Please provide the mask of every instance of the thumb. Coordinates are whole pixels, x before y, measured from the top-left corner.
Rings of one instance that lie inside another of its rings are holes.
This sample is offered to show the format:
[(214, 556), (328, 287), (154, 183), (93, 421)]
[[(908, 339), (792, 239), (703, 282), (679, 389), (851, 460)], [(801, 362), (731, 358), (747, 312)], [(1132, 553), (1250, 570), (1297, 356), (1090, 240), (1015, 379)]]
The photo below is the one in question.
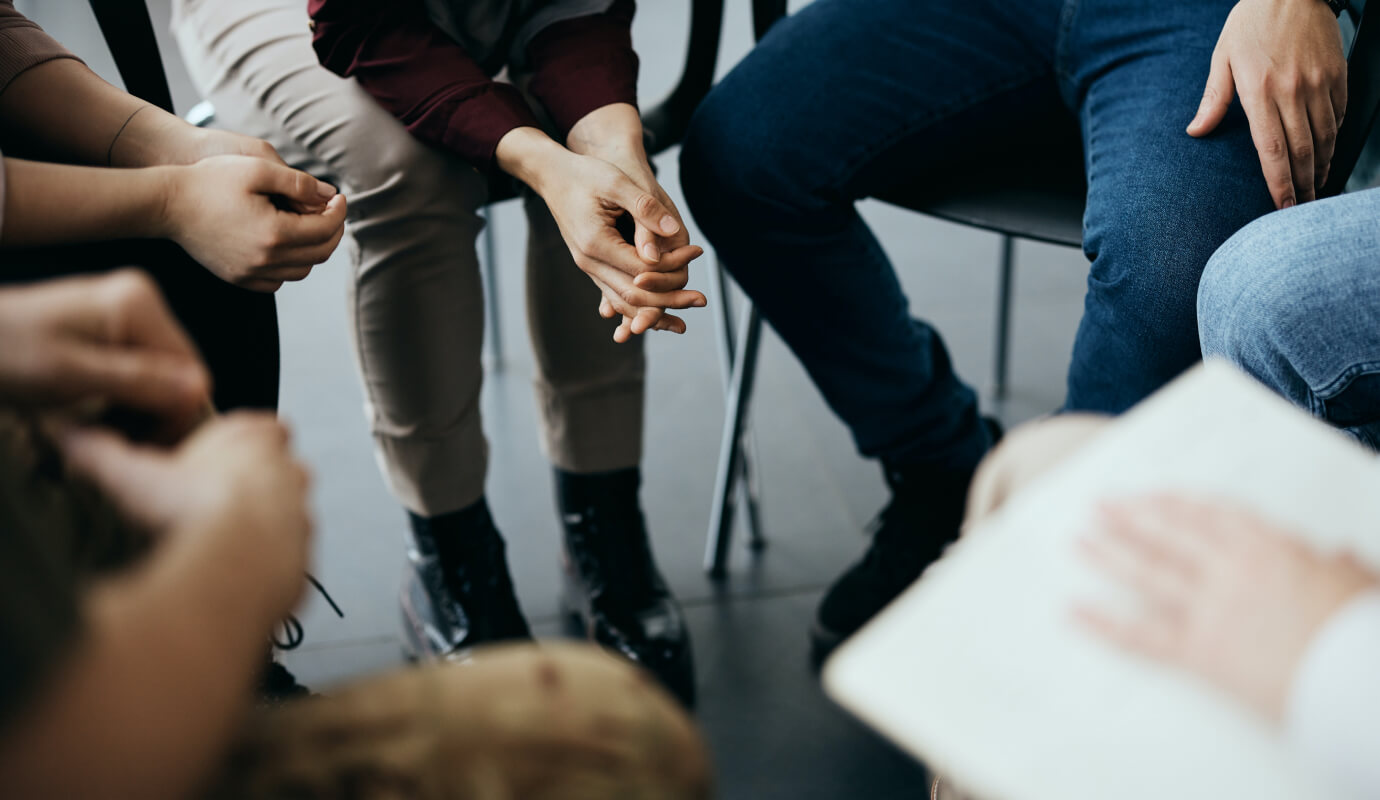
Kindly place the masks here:
[(1229, 60), (1220, 48), (1213, 55), (1212, 66), (1198, 111), (1186, 130), (1189, 135), (1199, 137), (1209, 134), (1217, 127), (1228, 112), (1234, 96), (1234, 80)]
[[(639, 226), (644, 226), (649, 232), (664, 236), (672, 236), (681, 230), (681, 224), (666, 206), (651, 193), (643, 189), (626, 176), (621, 175), (615, 185), (613, 200), (630, 214)], [(639, 250), (639, 254), (646, 258), (647, 254)], [(639, 244), (648, 243), (644, 241)]]
[(59, 445), (69, 470), (93, 483), (130, 519), (155, 531), (165, 528), (173, 519), (173, 511), (169, 505), (171, 483), (176, 471), (170, 457), (150, 448), (135, 445), (109, 429), (97, 428), (76, 428), (62, 435)]
[(335, 187), (299, 170), (261, 160), (252, 179), (251, 189), (266, 194), (281, 196), (302, 206), (320, 207), (337, 194)]

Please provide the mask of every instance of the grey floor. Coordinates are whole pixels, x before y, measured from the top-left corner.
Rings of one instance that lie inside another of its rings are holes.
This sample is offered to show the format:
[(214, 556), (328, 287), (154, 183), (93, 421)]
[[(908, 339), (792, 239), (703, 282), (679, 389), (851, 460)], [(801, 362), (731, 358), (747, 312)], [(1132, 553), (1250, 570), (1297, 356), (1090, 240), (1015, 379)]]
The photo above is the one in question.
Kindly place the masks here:
[[(857, 456), (849, 439), (779, 340), (768, 332), (762, 351), (755, 408), (754, 420), (768, 548), (755, 558), (738, 542), (729, 580), (716, 586), (700, 571), (723, 403), (710, 310), (690, 311), (686, 336), (657, 335), (648, 343), (651, 367), (644, 497), (660, 562), (689, 616), (696, 649), (701, 702), (697, 713), (714, 751), (724, 798), (893, 798), (925, 796), (923, 769), (830, 705), (807, 666), (806, 626), (821, 591), (866, 545), (860, 531), (886, 498), (877, 468)], [(303, 609), (308, 641), (285, 659), (305, 682), (320, 687), (400, 664), (395, 603), (404, 519), (376, 471), (345, 323), (346, 261), (343, 249), (302, 284), (285, 287), (279, 295), (283, 343), (282, 413), (295, 427), (299, 447), (315, 471), (319, 536), (315, 570), (347, 613), (342, 621), (313, 596)], [(510, 543), (512, 566), (524, 607), (542, 634), (559, 635), (556, 552), (558, 529), (550, 498), (549, 471), (538, 449), (522, 294), (523, 218), (511, 203), (495, 209), (504, 364), (489, 375), (482, 404), (492, 448), (489, 500)], [(945, 335), (960, 373), (982, 390), (990, 384), (998, 238), (870, 202), (863, 209), (896, 264), (917, 315), (934, 323)], [(1067, 360), (1081, 307), (1085, 262), (1078, 252), (1025, 242), (1018, 247), (1011, 398), (1004, 408), (988, 407), (1010, 424), (1043, 413), (1060, 403)], [(642, 96), (657, 98), (673, 83), (683, 47), (686, 1), (642, 2), (634, 37), (643, 55)], [(18, 4), (105, 75), (114, 76), (111, 61), (83, 3), (32, 0)], [(748, 2), (729, 0), (720, 70), (725, 72), (750, 46)], [(167, 38), (163, 50), (179, 108), (185, 110), (197, 99)], [(679, 202), (675, 151), (659, 158), (664, 184)], [(166, 26), (168, 0), (150, 3), (159, 26)], [(704, 289), (703, 269), (691, 285)]]

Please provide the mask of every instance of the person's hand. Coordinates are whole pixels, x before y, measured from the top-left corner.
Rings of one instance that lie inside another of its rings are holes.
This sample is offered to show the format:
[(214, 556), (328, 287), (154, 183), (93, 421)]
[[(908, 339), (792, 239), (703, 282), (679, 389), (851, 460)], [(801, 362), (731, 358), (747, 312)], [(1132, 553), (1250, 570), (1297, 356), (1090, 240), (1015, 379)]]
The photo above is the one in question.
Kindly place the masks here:
[(1321, 0), (1241, 0), (1229, 14), (1212, 58), (1211, 71), (1200, 107), (1187, 132), (1196, 138), (1210, 134), (1224, 118), (1236, 93), (1240, 98), (1270, 191), (1278, 209), (1312, 200), (1326, 181), (1338, 130), (1347, 106), (1347, 68), (1338, 23), (1328, 5)]
[(1083, 413), (1064, 413), (1026, 423), (1006, 433), (996, 447), (983, 458), (970, 484), (963, 527), (965, 533), (1001, 508), (1013, 495), (1038, 478), (1052, 470), (1112, 424), (1113, 417)]
[(1380, 579), (1349, 554), (1320, 554), (1287, 531), (1242, 510), (1169, 496), (1154, 496), (1107, 506), (1100, 517), (1100, 531), (1082, 541), (1082, 551), (1094, 566), (1135, 595), (1140, 610), (1125, 617), (1084, 605), (1075, 613), (1094, 633), (1125, 649), (1196, 674), (1273, 720), (1281, 717), (1293, 675), (1310, 642), (1330, 617), (1358, 594), (1377, 585)]
[[(689, 245), (689, 232), (678, 209), (656, 179), (645, 150), (644, 135), (639, 112), (631, 104), (615, 103), (590, 111), (573, 126), (567, 139), (567, 148), (578, 154), (596, 157), (615, 166), (665, 207), (674, 218), (680, 229), (668, 236), (639, 221), (634, 221), (633, 242), (635, 250), (647, 265), (659, 264), (663, 256)], [(645, 271), (633, 280), (637, 287), (654, 291), (672, 291), (684, 288), (689, 279), (688, 260), (685, 266), (672, 270)], [(613, 338), (621, 342), (630, 338), (635, 317), (624, 316)], [(684, 333), (684, 321), (673, 315), (668, 315), (670, 325), (655, 324), (655, 329)], [(618, 316), (611, 303), (602, 297), (598, 313), (609, 320)], [(647, 309), (638, 312), (660, 322), (665, 311)], [(700, 249), (694, 257), (703, 253)]]
[[(665, 237), (675, 237), (684, 227), (661, 201), (612, 164), (598, 158), (576, 154), (559, 146), (535, 128), (518, 128), (501, 139), (496, 156), (501, 168), (528, 184), (545, 200), (578, 267), (593, 279), (614, 314), (630, 318), (626, 332), (637, 335), (651, 329), (684, 331), (684, 322), (662, 310), (705, 306), (704, 294), (683, 289), (686, 265), (703, 251), (689, 244), (659, 255), (655, 263), (647, 260), (618, 232), (617, 224), (625, 216)], [(663, 278), (644, 278), (651, 288), (640, 286), (634, 279), (646, 272), (669, 273)]]
[(287, 613), (300, 597), (313, 526), (308, 506), (309, 474), (291, 451), (289, 432), (272, 414), (264, 412), (236, 412), (208, 421), (175, 449), (161, 449), (133, 444), (106, 428), (80, 428), (67, 431), (60, 441), (67, 468), (95, 483), (126, 517), (145, 528), (157, 540), (178, 546), (211, 548), (227, 569), (243, 575), (254, 596), (267, 600), (267, 620)]
[[(288, 166), (272, 145), (262, 139), (230, 131), (195, 126), (176, 116), (147, 104), (132, 117), (110, 147), (110, 166), (122, 167), (186, 166), (214, 156), (238, 155), (262, 159), (281, 166)], [(289, 209), (301, 213), (318, 213), (324, 209), (329, 198), (311, 198), (309, 202), (294, 199), (286, 203)]]
[(0, 291), (0, 395), (6, 402), (39, 408), (90, 403), (99, 408), (113, 406), (141, 412), (155, 417), (167, 435), (179, 436), (204, 413), (210, 402), (210, 377), (192, 343), (174, 318), (154, 283), (143, 272), (123, 270), (105, 275), (70, 278)]
[[(285, 282), (305, 279), (314, 266), (327, 260), (342, 238), (346, 201), (333, 187), (303, 172), (260, 158), (241, 156), (214, 156), (188, 166), (172, 167), (162, 215), (165, 237), (174, 240), (202, 265), (224, 280), (244, 288), (267, 292), (274, 292)], [(282, 207), (289, 203), (320, 206), (320, 212), (302, 213)]]

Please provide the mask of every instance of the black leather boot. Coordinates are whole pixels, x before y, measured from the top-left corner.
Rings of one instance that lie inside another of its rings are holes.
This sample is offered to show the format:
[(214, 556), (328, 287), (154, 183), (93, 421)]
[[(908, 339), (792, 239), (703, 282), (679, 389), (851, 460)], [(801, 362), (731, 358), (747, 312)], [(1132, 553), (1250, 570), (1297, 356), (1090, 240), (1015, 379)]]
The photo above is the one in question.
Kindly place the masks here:
[(691, 644), (683, 615), (654, 563), (638, 498), (640, 472), (635, 468), (606, 473), (579, 476), (556, 469), (557, 500), (564, 527), (564, 571), (566, 579), (565, 603), (590, 639), (647, 668), (688, 708), (694, 705), (695, 687)]
[(530, 630), (517, 602), (506, 562), (504, 543), (494, 524), (485, 500), (481, 500), (462, 510), (429, 518), (409, 514), (412, 533), (400, 599), (406, 646), (411, 657), (418, 659), (462, 659), (477, 645), (511, 639), (530, 639)]
[[(817, 668), (828, 655), (919, 578), (925, 567), (939, 558), (959, 532), (974, 470), (942, 471), (924, 467), (897, 467), (884, 465), (883, 473), (893, 498), (870, 525), (873, 540), (863, 557), (833, 582), (819, 605), (811, 631), (811, 658)], [(1003, 433), (995, 419), (982, 419), (993, 445)]]

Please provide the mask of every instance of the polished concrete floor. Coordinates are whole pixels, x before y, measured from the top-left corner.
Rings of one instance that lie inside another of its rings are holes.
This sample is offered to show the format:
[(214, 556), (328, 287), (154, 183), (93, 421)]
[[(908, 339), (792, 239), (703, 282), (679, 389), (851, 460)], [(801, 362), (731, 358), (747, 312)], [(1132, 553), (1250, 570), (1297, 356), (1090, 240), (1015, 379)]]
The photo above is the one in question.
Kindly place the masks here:
[[(878, 469), (857, 456), (846, 433), (779, 340), (769, 332), (763, 345), (753, 420), (768, 548), (754, 556), (738, 540), (729, 579), (716, 585), (700, 569), (723, 405), (711, 310), (690, 311), (688, 335), (651, 337), (644, 498), (660, 563), (689, 615), (699, 667), (700, 718), (715, 754), (724, 798), (896, 798), (925, 796), (923, 769), (842, 713), (823, 696), (807, 664), (807, 625), (822, 588), (866, 547), (861, 530), (886, 499)], [(282, 411), (297, 431), (296, 441), (315, 471), (319, 538), (315, 570), (347, 613), (342, 621), (314, 596), (303, 609), (308, 641), (285, 659), (304, 681), (319, 687), (400, 664), (395, 596), (401, 565), (404, 514), (385, 490), (375, 465), (345, 321), (345, 288), (349, 269), (343, 250), (305, 282), (279, 293), (283, 341)], [(489, 375), (482, 403), (491, 444), (490, 501), (509, 543), (512, 566), (525, 609), (543, 635), (560, 635), (556, 554), (558, 531), (548, 469), (538, 449), (523, 301), (523, 220), (520, 208), (510, 203), (494, 210), (504, 359)], [(863, 209), (897, 266), (917, 314), (943, 331), (961, 374), (982, 390), (990, 384), (998, 238), (870, 202)], [(1086, 262), (1077, 251), (1023, 243), (1018, 248), (1011, 400), (996, 412), (1010, 423), (1045, 412), (1062, 400), (1064, 372), (1081, 305)], [(682, 51), (687, 0), (642, 2), (634, 37), (643, 55), (643, 96), (658, 97), (673, 83)], [(24, 8), (104, 74), (112, 75), (111, 62), (82, 2), (29, 0)], [(751, 44), (748, 2), (729, 0), (720, 69), (725, 72)], [(169, 41), (163, 49), (178, 105), (184, 110), (197, 100)], [(679, 199), (674, 151), (658, 159), (666, 189)], [(168, 0), (151, 2), (158, 25), (166, 26)], [(691, 285), (704, 288), (702, 268)]]

